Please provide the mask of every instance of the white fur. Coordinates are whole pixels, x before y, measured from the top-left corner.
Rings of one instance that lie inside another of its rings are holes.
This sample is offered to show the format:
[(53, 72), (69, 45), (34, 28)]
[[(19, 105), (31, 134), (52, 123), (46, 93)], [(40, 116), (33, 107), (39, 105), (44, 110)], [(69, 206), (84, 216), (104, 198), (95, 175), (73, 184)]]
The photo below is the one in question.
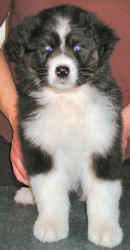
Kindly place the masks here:
[(115, 121), (116, 113), (114, 109), (111, 104), (111, 100), (107, 97), (102, 94), (95, 88), (93, 88), (88, 85), (83, 85), (83, 86), (69, 90), (65, 91), (48, 88), (42, 90), (44, 91), (34, 92), (30, 94), (37, 99), (38, 103), (43, 107), (39, 109), (35, 115), (31, 121), (31, 119), (24, 121), (22, 125), (24, 129), (25, 136), (35, 144), (46, 150), (51, 153), (54, 153), (60, 150), (64, 152), (68, 150), (70, 154), (74, 155), (74, 160), (77, 153), (81, 155), (91, 155), (95, 153), (105, 154), (111, 148), (117, 129)]
[(70, 23), (69, 25), (70, 20), (66, 18), (60, 17), (58, 17), (57, 20), (56, 32), (58, 33), (61, 41), (61, 48), (63, 52), (65, 45), (65, 39), (67, 35), (70, 31), (71, 30), (70, 27)]
[(68, 236), (69, 228), (68, 222), (69, 212), (69, 201), (68, 194), (66, 177), (63, 177), (62, 169), (59, 169), (59, 171), (55, 171), (55, 170), (46, 175), (41, 174), (37, 176), (31, 178), (31, 183), (35, 197), (36, 197), (36, 201), (38, 208), (39, 213), (38, 218), (34, 226), (34, 234), (40, 241), (45, 242), (51, 242), (60, 240), (67, 237)]
[(82, 173), (82, 184), (84, 196), (84, 198), (86, 194), (87, 209), (88, 219), (88, 238), (92, 243), (93, 241), (96, 245), (100, 245), (102, 246), (111, 248), (116, 246), (120, 244), (122, 240), (123, 236), (123, 233), (119, 223), (119, 219), (120, 213), (119, 205), (120, 199), (122, 192), (121, 182), (119, 181), (108, 181), (96, 178), (91, 168), (88, 169), (88, 170), (84, 168), (83, 172)]
[(35, 200), (32, 192), (31, 189), (22, 187), (21, 189), (17, 191), (14, 199), (16, 203), (19, 203), (25, 205), (33, 205), (35, 202)]
[(88, 236), (90, 241), (103, 246), (113, 247), (119, 244), (122, 239), (122, 231), (119, 225), (119, 202), (121, 194), (121, 185), (119, 181), (105, 181), (97, 179), (93, 172), (91, 166), (93, 161), (91, 161), (93, 153), (99, 153), (105, 155), (111, 147), (115, 135), (118, 129), (115, 124), (116, 114), (109, 98), (100, 93), (97, 89), (88, 84), (83, 86), (62, 91), (61, 89), (45, 88), (40, 92), (34, 92), (30, 94), (44, 107), (39, 109), (33, 118), (23, 122), (25, 137), (30, 140), (37, 146), (53, 155), (54, 166), (52, 171), (45, 175), (40, 174), (30, 179), (32, 188), (36, 201), (38, 207), (39, 215), (34, 227), (34, 234), (41, 242), (51, 242), (67, 237), (69, 229), (68, 223), (69, 211), (69, 207), (68, 192), (79, 184), (83, 187), (83, 197), (87, 200), (88, 208)]

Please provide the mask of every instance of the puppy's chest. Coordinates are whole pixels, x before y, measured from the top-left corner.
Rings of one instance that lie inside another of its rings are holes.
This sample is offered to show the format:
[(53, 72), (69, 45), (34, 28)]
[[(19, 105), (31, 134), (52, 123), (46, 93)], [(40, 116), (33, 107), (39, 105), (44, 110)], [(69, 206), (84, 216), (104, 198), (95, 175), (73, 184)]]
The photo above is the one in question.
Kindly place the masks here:
[[(26, 136), (30, 139), (36, 144), (44, 146), (48, 148), (51, 147), (59, 148), (73, 146), (79, 143), (82, 144), (86, 135), (85, 129), (87, 121), (87, 106), (86, 99), (84, 94), (78, 93), (67, 93), (65, 94), (54, 94), (47, 97), (47, 104), (38, 110), (32, 120), (26, 121), (24, 127)], [(42, 105), (42, 98), (40, 101)]]
[(76, 152), (84, 152), (88, 151), (88, 147), (92, 151), (99, 151), (99, 144), (100, 146), (100, 151), (103, 151), (111, 145), (113, 137), (116, 132), (115, 116), (115, 112), (112, 107), (111, 102), (107, 97), (101, 95), (97, 90), (92, 88), (88, 86), (83, 86), (76, 90), (71, 92), (61, 93), (56, 93), (52, 91), (48, 90), (40, 93), (34, 93), (35, 99), (36, 97), (41, 107), (35, 111), (33, 117), (23, 122), (23, 130), (25, 137), (32, 141), (36, 145), (51, 152), (54, 152), (58, 150), (62, 150), (65, 152), (71, 151)]
[(45, 123), (48, 129), (50, 128), (51, 130), (56, 132), (58, 129), (58, 132), (68, 135), (70, 131), (72, 135), (74, 130), (75, 132), (79, 130), (81, 131), (81, 128), (84, 123), (86, 120), (86, 114), (87, 112), (85, 100), (79, 99), (75, 97), (76, 98), (70, 98), (69, 96), (65, 97), (63, 96), (61, 96), (57, 98), (56, 102), (53, 103), (49, 105), (45, 111), (44, 110), (41, 116), (46, 117), (46, 121)]

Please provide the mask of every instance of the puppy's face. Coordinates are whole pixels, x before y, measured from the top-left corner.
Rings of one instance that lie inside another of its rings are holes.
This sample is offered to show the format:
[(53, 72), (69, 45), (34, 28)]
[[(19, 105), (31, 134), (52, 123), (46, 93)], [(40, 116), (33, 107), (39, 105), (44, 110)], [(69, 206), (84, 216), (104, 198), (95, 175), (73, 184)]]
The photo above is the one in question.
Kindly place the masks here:
[(66, 89), (76, 87), (86, 83), (90, 80), (93, 79), (97, 69), (103, 65), (111, 53), (117, 39), (112, 30), (102, 23), (98, 21), (94, 14), (85, 11), (77, 7), (65, 5), (45, 10), (38, 15), (30, 18), (21, 25), (17, 27), (15, 31), (8, 37), (11, 42), (11, 45), (15, 46), (15, 50), (12, 51), (12, 56), (7, 43), (6, 48), (8, 56), (11, 55), (12, 60), (17, 63), (17, 67), (21, 67), (25, 75), (31, 78), (33, 76), (38, 86), (47, 86), (58, 89)]
[[(61, 89), (65, 89), (70, 88), (83, 84), (93, 73), (97, 65), (98, 59), (98, 54), (94, 40), (90, 37), (86, 37), (83, 31), (75, 27), (72, 27), (71, 20), (68, 18), (56, 17), (56, 25), (52, 26), (51, 30), (43, 31), (41, 36), (36, 43), (36, 51), (28, 56), (32, 59), (30, 60), (31, 64), (31, 67), (36, 71), (38, 76), (43, 84), (46, 85)], [(33, 58), (38, 58), (35, 62)]]
[[(72, 32), (71, 28), (70, 21), (68, 18), (56, 17), (55, 20), (55, 25), (51, 25), (51, 29), (46, 31), (42, 33), (41, 43), (37, 52), (40, 56), (39, 60), (40, 64), (40, 71), (39, 77), (44, 84), (55, 88), (62, 89), (66, 89), (71, 87), (76, 86), (77, 83), (79, 79), (79, 61), (76, 56), (76, 54), (79, 54), (79, 50), (81, 50), (81, 45), (76, 40), (74, 45), (71, 44), (70, 37), (72, 36)], [(37, 67), (37, 62), (34, 66), (34, 67), (36, 71), (39, 70)]]
[(98, 53), (95, 42), (93, 38), (89, 33), (85, 35), (83, 28), (78, 27), (77, 24), (73, 24), (72, 18), (67, 16), (63, 17), (59, 15), (57, 16), (53, 16), (52, 20), (49, 19), (43, 27), (37, 37), (33, 33), (32, 39), (29, 50), (25, 55), (24, 61), (28, 68), (35, 72), (38, 78), (40, 79), (41, 85), (45, 85), (53, 87), (59, 89), (66, 89), (78, 86), (86, 82), (86, 80), (92, 76), (97, 66), (98, 60)]

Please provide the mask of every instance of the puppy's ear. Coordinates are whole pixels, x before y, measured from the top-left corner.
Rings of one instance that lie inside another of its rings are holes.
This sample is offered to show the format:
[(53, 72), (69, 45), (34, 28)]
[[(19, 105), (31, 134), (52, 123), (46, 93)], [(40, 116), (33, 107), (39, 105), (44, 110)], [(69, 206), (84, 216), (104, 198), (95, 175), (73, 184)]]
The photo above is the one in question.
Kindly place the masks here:
[(17, 63), (22, 57), (24, 53), (25, 39), (23, 36), (23, 29), (22, 25), (18, 25), (18, 26), (10, 31), (8, 35), (7, 40), (5, 43), (4, 48), (4, 52), (7, 57), (9, 62), (13, 62)]
[(23, 57), (25, 52), (28, 48), (30, 43), (31, 36), (34, 30), (37, 29), (38, 24), (39, 26), (39, 21), (38, 17), (28, 17), (30, 18), (26, 18), (24, 22), (22, 24), (18, 25), (9, 32), (7, 39), (4, 46), (4, 52), (7, 57), (9, 62), (11, 62), (18, 63)]
[(96, 41), (98, 49), (99, 59), (99, 65), (101, 65), (105, 62), (104, 61), (108, 59), (110, 55), (111, 55), (116, 43), (119, 41), (119, 37), (118, 37), (113, 29), (112, 29), (107, 25), (103, 24), (102, 22), (98, 21), (99, 22), (95, 23), (96, 35)]

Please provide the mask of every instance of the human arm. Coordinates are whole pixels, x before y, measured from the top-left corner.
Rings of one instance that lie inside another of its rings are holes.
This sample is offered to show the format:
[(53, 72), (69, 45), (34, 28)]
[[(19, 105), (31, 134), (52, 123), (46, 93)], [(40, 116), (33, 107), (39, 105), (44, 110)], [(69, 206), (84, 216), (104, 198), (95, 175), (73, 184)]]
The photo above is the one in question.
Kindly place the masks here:
[(11, 151), (10, 155), (14, 172), (14, 173), (19, 181), (22, 182), (27, 185), (29, 184), (27, 179), (27, 175), (23, 165), (22, 156), (20, 148), (20, 144), (18, 136), (17, 119), (18, 115), (17, 106), (17, 100), (18, 98), (15, 86), (9, 69), (4, 56), (2, 50), (0, 50), (0, 109), (5, 115), (8, 119), (9, 120), (13, 130), (13, 137), (12, 142)]
[(127, 147), (127, 143), (128, 139), (130, 136), (130, 104), (128, 104), (122, 111), (122, 115), (123, 127), (122, 142), (122, 146), (123, 154), (125, 154), (125, 151)]

